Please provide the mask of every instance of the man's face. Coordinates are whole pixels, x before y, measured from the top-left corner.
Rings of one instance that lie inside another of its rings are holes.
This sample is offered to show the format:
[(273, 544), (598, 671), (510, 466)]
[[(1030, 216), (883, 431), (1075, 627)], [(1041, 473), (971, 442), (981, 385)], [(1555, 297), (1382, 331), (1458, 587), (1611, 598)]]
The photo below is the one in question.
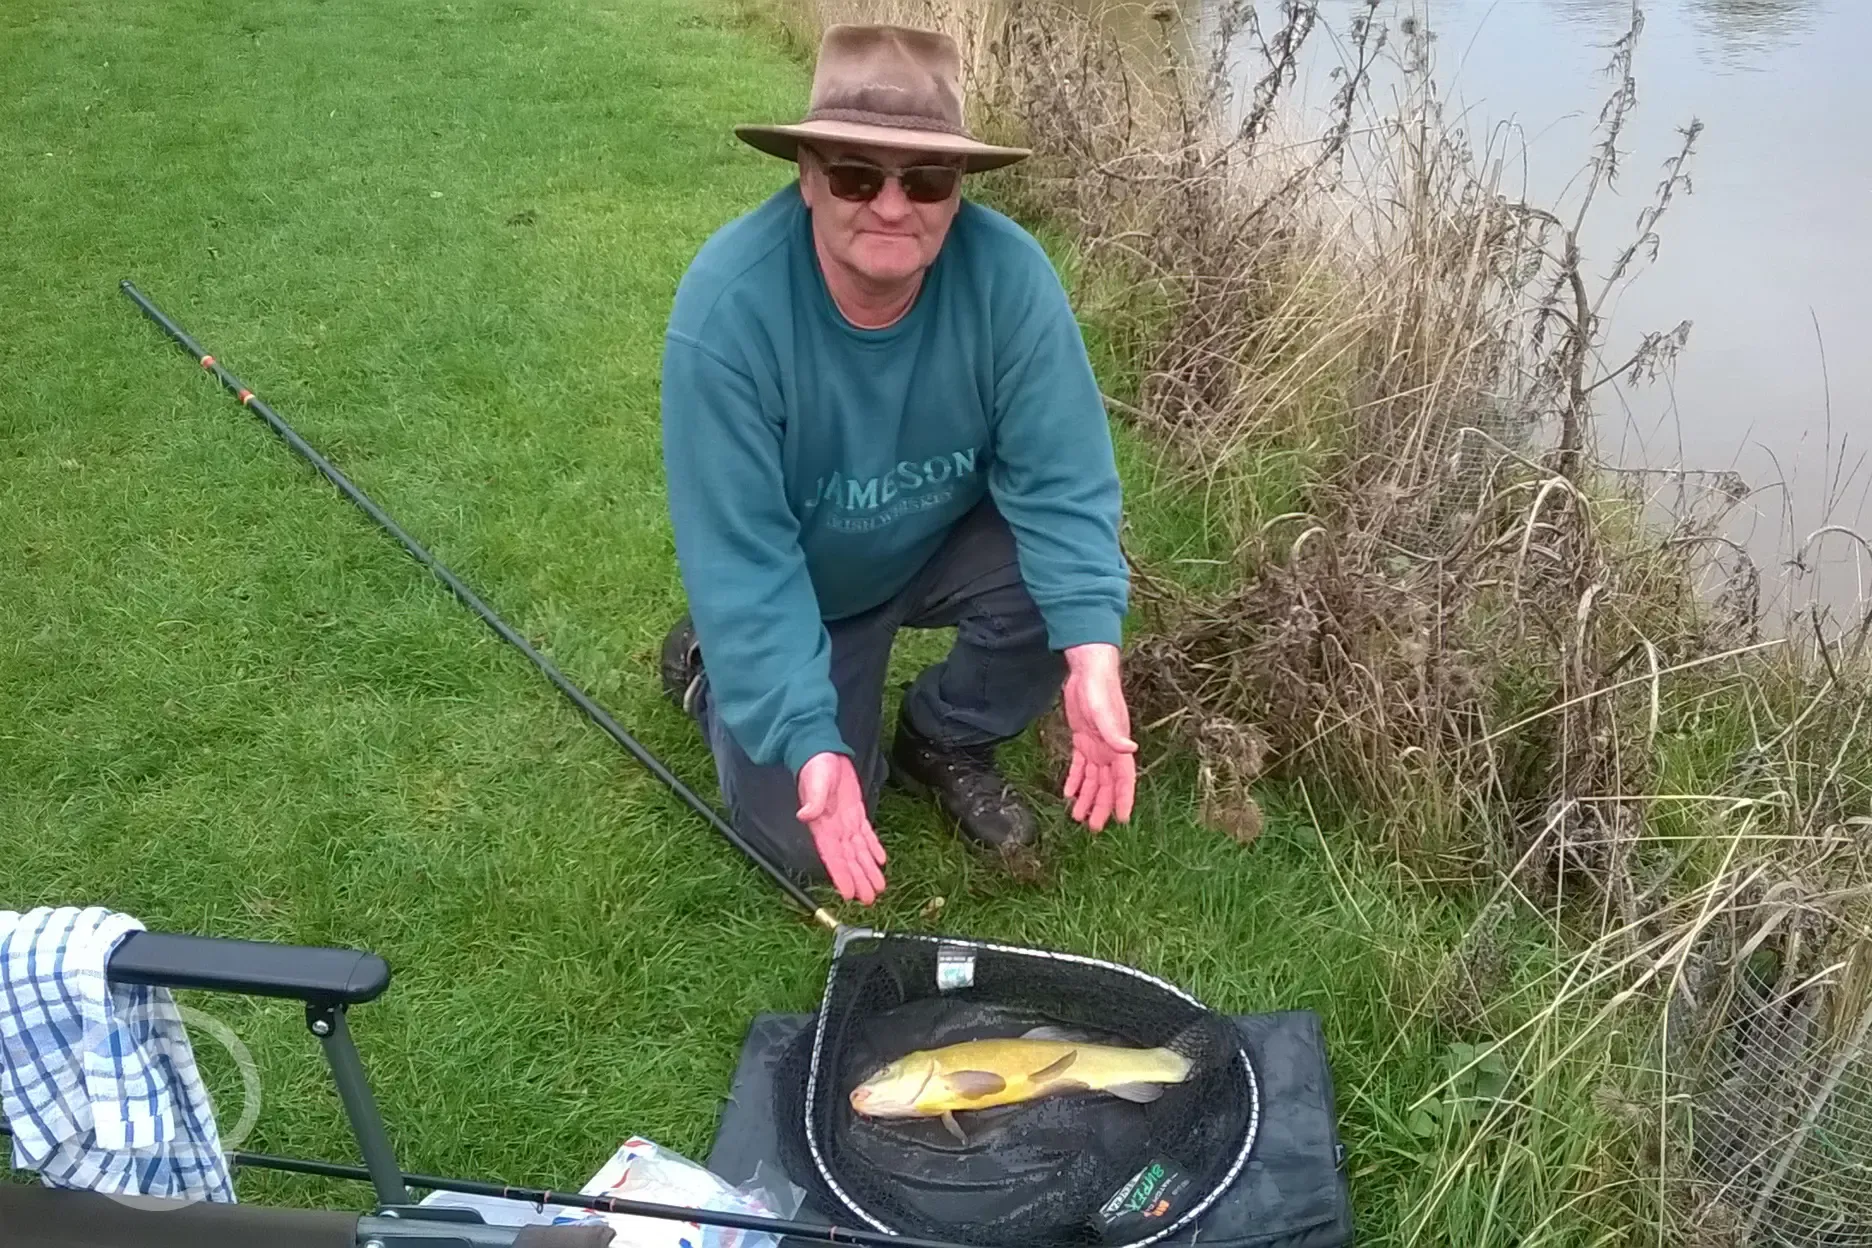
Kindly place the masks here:
[(801, 191), (811, 212), (814, 234), (822, 254), (868, 280), (887, 285), (911, 279), (934, 261), (961, 203), (959, 158), (869, 148), (831, 146), (800, 150)]

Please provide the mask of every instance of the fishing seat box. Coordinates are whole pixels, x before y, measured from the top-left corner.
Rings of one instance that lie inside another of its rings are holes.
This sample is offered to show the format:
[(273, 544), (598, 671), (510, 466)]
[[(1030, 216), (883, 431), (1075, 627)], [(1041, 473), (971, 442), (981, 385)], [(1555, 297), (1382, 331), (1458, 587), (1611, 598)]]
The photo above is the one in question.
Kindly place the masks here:
[[(1340, 1248), (1353, 1242), (1352, 1209), (1324, 1035), (1318, 1015), (1297, 1010), (1235, 1016), (1262, 1087), (1262, 1116), (1249, 1163), (1227, 1193), (1192, 1227), (1162, 1243), (1220, 1248)], [(784, 1173), (773, 1106), (775, 1072), (790, 1043), (813, 1022), (808, 1014), (760, 1014), (749, 1029), (718, 1123), (707, 1168), (734, 1185), (749, 1182), (763, 1165), (768, 1173)], [(809, 1197), (795, 1217), (801, 1222), (830, 1227), (834, 1220)]]

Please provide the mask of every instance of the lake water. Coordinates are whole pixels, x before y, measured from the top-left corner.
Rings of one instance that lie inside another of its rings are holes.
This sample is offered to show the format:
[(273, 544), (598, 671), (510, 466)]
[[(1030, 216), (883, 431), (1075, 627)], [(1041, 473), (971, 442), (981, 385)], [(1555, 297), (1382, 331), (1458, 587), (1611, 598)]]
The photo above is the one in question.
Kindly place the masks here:
[[(1646, 0), (1636, 62), (1637, 102), (1622, 143), (1626, 166), (1616, 189), (1601, 196), (1583, 241), (1590, 269), (1603, 274), (1633, 234), (1633, 222), (1663, 177), (1662, 163), (1681, 143), (1679, 128), (1698, 118), (1705, 127), (1690, 168), (1694, 192), (1678, 198), (1660, 225), (1662, 251), (1610, 309), (1608, 353), (1618, 360), (1643, 331), (1693, 322), (1688, 347), (1667, 381), (1599, 391), (1601, 451), (1618, 463), (1737, 470), (1757, 491), (1732, 526), (1784, 598), (1846, 603), (1872, 592), (1872, 560), (1845, 534), (1822, 537), (1810, 572), (1791, 571), (1784, 561), (1814, 529), (1828, 522), (1872, 530), (1872, 349), (1872, 71), (1872, 0)], [(1576, 200), (1610, 80), (1604, 73), (1612, 43), (1631, 26), (1631, 0), (1384, 0), (1378, 14), (1390, 26), (1414, 16), (1435, 33), (1436, 77), (1452, 114), (1462, 109), (1470, 135), (1480, 140), (1504, 122), (1526, 146), (1528, 198), (1538, 204)], [(1336, 87), (1321, 70), (1340, 61), (1356, 0), (1326, 0), (1303, 103), (1322, 104)], [(1200, 29), (1213, 0), (1185, 0), (1184, 12)], [(1265, 21), (1278, 16), (1275, 0), (1261, 0)]]

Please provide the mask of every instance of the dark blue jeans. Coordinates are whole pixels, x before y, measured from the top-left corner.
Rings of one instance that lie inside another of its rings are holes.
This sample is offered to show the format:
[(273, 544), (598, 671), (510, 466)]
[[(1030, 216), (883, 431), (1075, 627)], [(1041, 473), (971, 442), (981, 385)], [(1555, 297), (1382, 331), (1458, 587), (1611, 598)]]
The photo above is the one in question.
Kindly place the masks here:
[[(882, 738), (882, 702), (893, 642), (899, 628), (956, 628), (955, 640), (946, 658), (921, 673), (905, 697), (903, 713), (914, 731), (940, 745), (975, 746), (992, 744), (1017, 736), (1048, 710), (1059, 695), (1065, 675), (1064, 658), (1049, 647), (1044, 622), (1021, 577), (1012, 532), (992, 501), (985, 501), (956, 525), (938, 551), (895, 598), (859, 616), (827, 622), (841, 736), (857, 754), (854, 762), (872, 818), (887, 769)], [(795, 817), (799, 802), (796, 779), (786, 765), (755, 766), (715, 713), (704, 676), (695, 707), (713, 753), (720, 787), (736, 830), (801, 882), (823, 882), (827, 877), (806, 827)]]

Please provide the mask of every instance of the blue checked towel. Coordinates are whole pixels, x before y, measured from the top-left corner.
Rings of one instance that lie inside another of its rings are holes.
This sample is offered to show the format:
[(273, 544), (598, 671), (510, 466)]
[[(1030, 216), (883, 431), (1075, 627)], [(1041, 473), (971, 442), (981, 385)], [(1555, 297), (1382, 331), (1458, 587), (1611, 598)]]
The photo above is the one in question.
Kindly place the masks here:
[(46, 1186), (110, 1193), (235, 1203), (232, 1179), (222, 1151), (209, 1096), (200, 1077), (180, 1013), (167, 989), (108, 984), (104, 969), (118, 942), (143, 926), (135, 919), (98, 907), (44, 907), (21, 913), (0, 910), (0, 1106), (14, 1134), (14, 1167), (38, 1173)]

